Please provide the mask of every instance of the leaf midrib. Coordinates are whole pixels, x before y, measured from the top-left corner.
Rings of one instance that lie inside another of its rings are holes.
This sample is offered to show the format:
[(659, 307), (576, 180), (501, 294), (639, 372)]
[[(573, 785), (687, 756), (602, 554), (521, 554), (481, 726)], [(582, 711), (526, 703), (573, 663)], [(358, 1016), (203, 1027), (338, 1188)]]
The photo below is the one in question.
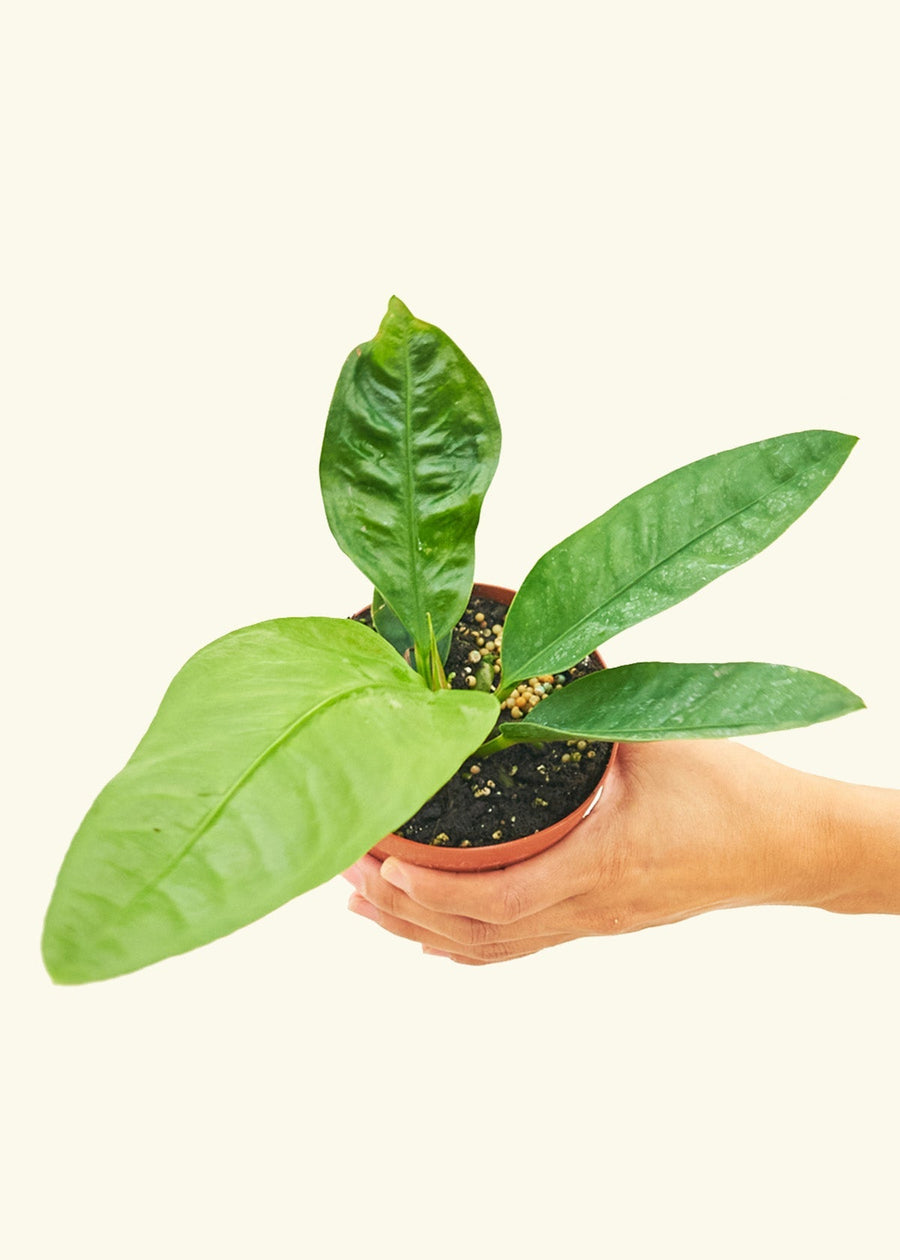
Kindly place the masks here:
[(348, 687), (327, 697), (323, 701), (294, 720), (266, 747), (223, 794), (221, 798), (201, 819), (179, 851), (153, 879), (142, 887), (120, 910), (123, 918), (132, 907), (161, 884), (204, 836), (229, 803), (260, 768), (272, 756), (307, 722), (334, 704), (352, 695), (381, 690), (395, 690), (391, 684), (367, 683)]
[(416, 613), (417, 626), (413, 628), (413, 637), (418, 652), (421, 633), (424, 629), (425, 614), (422, 604), (422, 596), (419, 567), (419, 543), (418, 522), (414, 499), (414, 464), (412, 446), (412, 425), (411, 392), (412, 373), (408, 339), (404, 338), (404, 357), (405, 379), (404, 397), (405, 407), (404, 444), (407, 517), (407, 536), (409, 552), (409, 571)]
[[(689, 735), (699, 732), (717, 732), (725, 730), (738, 734), (750, 727), (756, 727), (758, 723), (745, 723), (738, 726), (719, 723), (708, 723), (699, 725), (655, 726), (644, 728), (629, 727), (625, 733), (611, 734), (599, 734), (583, 730), (562, 729), (539, 726), (530, 729), (541, 732), (545, 736), (554, 736), (559, 739), (568, 738), (588, 739), (604, 742), (627, 742), (636, 735), (646, 735), (659, 737), (661, 732), (671, 736), (675, 732)], [(766, 726), (763, 733), (784, 729), (780, 724), (776, 726)], [(504, 727), (500, 726), (500, 734), (504, 733)], [(832, 716), (843, 716), (843, 711)], [(524, 740), (515, 742), (529, 742)]]
[[(544, 656), (571, 636), (636, 585), (710, 534), (741, 514), (748, 511), (811, 470), (807, 468), (795, 473), (772, 489), (743, 505), (727, 516), (722, 518), (706, 529), (641, 573), (587, 613), (564, 632), (558, 635), (545, 646)], [(541, 655), (531, 657), (516, 677), (527, 677), (541, 666)], [(614, 630), (613, 634), (600, 639), (595, 646), (599, 646), (619, 632)], [(746, 559), (754, 558), (749, 555)]]

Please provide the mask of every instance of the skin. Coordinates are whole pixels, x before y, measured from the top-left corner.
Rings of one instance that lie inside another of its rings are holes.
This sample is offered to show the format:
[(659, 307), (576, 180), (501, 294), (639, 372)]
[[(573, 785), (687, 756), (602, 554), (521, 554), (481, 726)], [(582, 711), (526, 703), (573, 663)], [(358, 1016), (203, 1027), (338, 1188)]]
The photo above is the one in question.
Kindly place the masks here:
[(455, 874), (416, 867), (390, 857), (384, 864), (367, 854), (344, 874), (355, 889), (348, 907), (396, 935), (419, 943), (424, 951), (472, 966), (524, 956), (583, 936), (614, 935), (678, 921), (711, 910), (768, 903), (813, 906), (844, 913), (900, 913), (900, 792), (841, 783), (785, 767), (737, 743), (698, 740), (622, 745), (602, 797), (592, 814), (552, 848), (525, 862), (496, 872)]

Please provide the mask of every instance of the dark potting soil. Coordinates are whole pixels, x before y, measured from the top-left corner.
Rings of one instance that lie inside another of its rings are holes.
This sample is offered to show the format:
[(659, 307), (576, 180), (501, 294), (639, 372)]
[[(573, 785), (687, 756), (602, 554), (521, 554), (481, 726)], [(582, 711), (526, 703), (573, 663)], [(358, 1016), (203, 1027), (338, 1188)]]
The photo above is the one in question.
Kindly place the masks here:
[[(612, 749), (609, 743), (583, 740), (550, 742), (543, 745), (517, 744), (480, 761), (470, 757), (451, 779), (398, 830), (398, 834), (421, 843), (454, 847), (483, 847), (521, 838), (563, 819), (589, 797), (604, 772)], [(493, 670), (492, 664), (470, 662), (469, 653), (480, 650), (476, 637), (490, 641), (490, 628), (504, 623), (507, 607), (491, 599), (473, 595), (453, 634), (445, 668), (451, 687), (468, 690), (467, 679), (480, 669), (485, 675)], [(563, 674), (556, 674), (553, 685), (562, 685), (602, 667), (590, 656)], [(371, 615), (365, 612), (356, 618), (371, 626)], [(504, 709), (500, 720), (510, 722), (515, 717)], [(490, 689), (496, 690), (497, 673)]]

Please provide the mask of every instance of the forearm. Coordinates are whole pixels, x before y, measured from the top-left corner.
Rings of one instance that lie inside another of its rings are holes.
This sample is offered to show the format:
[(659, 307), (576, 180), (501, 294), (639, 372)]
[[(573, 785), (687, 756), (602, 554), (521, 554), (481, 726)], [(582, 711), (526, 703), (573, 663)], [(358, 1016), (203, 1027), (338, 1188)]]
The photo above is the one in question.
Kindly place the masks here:
[(665, 744), (622, 747), (618, 775), (603, 809), (597, 809), (591, 819), (598, 850), (626, 855), (617, 884), (601, 879), (598, 905), (606, 898), (621, 898), (636, 914), (638, 927), (712, 909), (763, 904), (806, 905), (847, 913), (900, 913), (900, 792), (843, 783), (790, 768), (732, 741), (675, 741)]
[(900, 791), (816, 779), (819, 785), (820, 833), (830, 860), (829, 878), (808, 903), (840, 913), (900, 913)]

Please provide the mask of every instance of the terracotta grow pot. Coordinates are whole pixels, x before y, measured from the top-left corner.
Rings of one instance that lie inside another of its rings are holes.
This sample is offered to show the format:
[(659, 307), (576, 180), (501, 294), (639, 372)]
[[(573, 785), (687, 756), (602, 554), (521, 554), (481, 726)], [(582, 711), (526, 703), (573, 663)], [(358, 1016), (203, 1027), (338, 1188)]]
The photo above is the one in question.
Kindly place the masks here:
[[(600, 797), (617, 754), (618, 744), (613, 744), (608, 761), (600, 780), (589, 796), (570, 814), (548, 827), (518, 839), (488, 845), (465, 848), (425, 844), (391, 833), (369, 851), (380, 860), (393, 856), (415, 865), (450, 871), (485, 871), (499, 869), (530, 858), (547, 849), (567, 834), (591, 812)], [(511, 604), (515, 592), (505, 587), (475, 583), (472, 594), (494, 600), (507, 606)], [(604, 668), (604, 663), (598, 653), (591, 655)]]

